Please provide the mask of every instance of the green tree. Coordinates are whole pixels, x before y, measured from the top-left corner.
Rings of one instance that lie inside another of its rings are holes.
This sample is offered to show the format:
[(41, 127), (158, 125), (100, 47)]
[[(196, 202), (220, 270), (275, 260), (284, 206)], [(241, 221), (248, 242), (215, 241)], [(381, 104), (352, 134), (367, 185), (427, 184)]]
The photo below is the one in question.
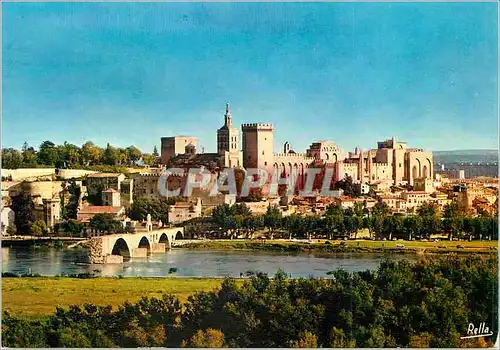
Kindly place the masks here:
[(80, 166), (80, 157), (81, 151), (79, 147), (75, 145), (71, 144), (67, 142), (63, 142), (65, 143), (59, 147), (59, 159), (56, 165), (63, 168), (74, 168)]
[(54, 143), (50, 141), (44, 141), (40, 146), (37, 154), (37, 158), (38, 164), (48, 165), (53, 166), (60, 160), (60, 155), (58, 149)]
[(207, 348), (220, 348), (225, 347), (224, 338), (224, 334), (219, 330), (209, 328), (204, 331), (203, 330), (199, 330), (190, 338), (186, 341), (182, 343), (182, 347)]
[(405, 234), (408, 238), (408, 240), (410, 240), (414, 239), (414, 237), (419, 235), (422, 224), (422, 219), (418, 216), (406, 216), (403, 220), (403, 227)]
[(81, 330), (77, 327), (65, 327), (58, 331), (57, 338), (58, 336), (58, 346), (63, 348), (67, 347), (76, 348), (87, 348), (91, 347), (91, 342)]
[(222, 204), (214, 208), (211, 215), (212, 219), (217, 225), (222, 226), (223, 226), (225, 222), (225, 218), (233, 215), (233, 210), (230, 205), (226, 204)]
[(30, 234), (30, 223), (35, 221), (34, 213), (35, 205), (30, 195), (21, 194), (17, 196), (12, 197), (12, 203), (11, 208), (15, 214), (15, 224), (18, 234)]
[(159, 156), (159, 155), (156, 145), (155, 145), (153, 149), (153, 151), (152, 156), (158, 158)]
[(60, 228), (67, 234), (74, 237), (81, 237), (85, 230), (85, 225), (82, 223), (78, 221), (73, 219), (68, 219), (70, 220), (65, 221), (60, 224)]
[(154, 158), (151, 154), (147, 153), (143, 153), (142, 155), (142, 159), (145, 165), (153, 166), (154, 164), (155, 163)]
[(404, 217), (400, 215), (393, 215), (390, 219), (390, 225), (389, 240), (392, 240), (393, 236), (397, 236), (397, 237), (401, 238), (405, 235), (404, 222)]
[(250, 208), (244, 203), (237, 203), (232, 206), (232, 211), (233, 215), (249, 216), (252, 214)]
[(168, 213), (170, 210), (170, 201), (163, 198), (162, 198), (158, 200), (158, 208), (156, 214), (153, 218), (153, 219), (158, 220), (165, 224), (169, 222), (168, 219)]
[(310, 332), (303, 332), (298, 340), (293, 342), (292, 347), (293, 348), (317, 348), (318, 346), (317, 340), (317, 336)]
[(32, 235), (34, 235), (38, 236), (47, 234), (49, 231), (49, 230), (46, 224), (43, 220), (37, 220), (29, 223), (29, 230)]
[(24, 142), (23, 146), (21, 151), (23, 159), (23, 167), (32, 167), (37, 165), (37, 154), (34, 148), (29, 146), (27, 142)]
[(345, 195), (348, 196), (355, 198), (360, 196), (361, 194), (361, 187), (357, 184), (354, 183), (352, 177), (346, 174), (345, 178), (335, 183), (335, 184), (334, 188), (338, 190), (338, 189), (342, 189)]
[[(353, 216), (355, 219), (358, 230), (363, 228), (364, 226), (364, 222), (363, 220), (368, 211), (366, 207), (367, 204), (365, 200), (363, 203), (359, 202), (355, 202), (354, 204), (353, 211)], [(355, 237), (356, 239), (357, 232), (356, 230), (354, 239)]]
[(140, 150), (136, 147), (134, 146), (130, 146), (126, 148), (126, 152), (128, 160), (128, 163), (131, 165), (135, 164), (138, 160), (140, 160), (142, 154)]
[(100, 213), (93, 216), (90, 220), (90, 227), (98, 232), (111, 233), (115, 233), (123, 231), (122, 225), (119, 221), (115, 220), (114, 216), (112, 214), (104, 213)]
[(128, 215), (130, 219), (139, 221), (143, 221), (146, 220), (147, 214), (151, 211), (150, 206), (150, 202), (151, 201), (146, 198), (137, 198), (131, 205), (129, 209)]
[(328, 233), (330, 240), (334, 234), (339, 235), (343, 234), (346, 230), (345, 229), (344, 210), (342, 209), (341, 205), (337, 203), (338, 204), (332, 204), (328, 205), (325, 211), (324, 216), (324, 226)]
[(119, 150), (112, 146), (108, 143), (103, 153), (103, 157), (102, 160), (103, 164), (110, 165), (116, 165), (119, 163), (120, 157)]
[(128, 212), (128, 216), (133, 220), (143, 221), (146, 220), (148, 214), (150, 214), (153, 220), (161, 221), (163, 224), (168, 223), (168, 214), (170, 207), (170, 201), (162, 198), (158, 199), (139, 198), (131, 204)]
[[(102, 192), (104, 191), (104, 186), (101, 182), (99, 184), (92, 186), (91, 194), (89, 194), (85, 197), (81, 199), (86, 200), (87, 200), (89, 204), (96, 206), (102, 206), (103, 204)], [(87, 192), (90, 192), (90, 189), (88, 185), (87, 190)]]
[[(73, 179), (67, 187), (68, 195), (69, 193), (69, 198), (68, 203), (64, 205), (63, 210), (63, 215), (62, 215), (64, 219), (76, 219), (77, 217), (78, 208), (80, 201), (81, 194), (81, 190), (80, 186), (76, 184), (76, 183)], [(64, 196), (65, 191), (61, 191), (61, 195)], [(66, 184), (61, 185), (66, 189)]]
[(430, 347), (430, 343), (431, 337), (429, 333), (425, 332), (418, 335), (411, 336), (410, 342), (409, 345), (411, 348), (428, 348)]
[(129, 164), (129, 158), (127, 150), (123, 148), (116, 148), (117, 154), (117, 161), (119, 165), (124, 165)]
[(12, 148), (2, 149), (2, 155), (1, 160), (2, 168), (7, 169), (14, 169), (21, 168), (23, 164), (23, 157), (21, 152), (15, 149)]
[(369, 222), (369, 229), (372, 234), (372, 232), (378, 237), (383, 237), (387, 231), (383, 229), (387, 228), (387, 226), (384, 226), (384, 219), (386, 223), (387, 222), (386, 218), (392, 213), (392, 211), (387, 204), (379, 200), (379, 201), (372, 209), (372, 210)]
[(426, 202), (421, 205), (417, 210), (417, 214), (422, 220), (422, 229), (421, 234), (427, 238), (434, 234), (440, 232), (441, 228), (441, 221), (438, 212), (439, 212), (435, 204)]
[[(86, 143), (82, 145), (81, 150), (80, 149), (82, 162), (85, 165), (95, 165), (100, 164), (104, 155), (104, 151), (99, 147), (95, 145), (91, 141), (87, 141)], [(110, 155), (108, 156), (112, 158), (112, 154), (108, 154)], [(114, 162), (113, 164), (110, 165), (114, 165)]]
[(161, 159), (157, 149), (156, 144), (153, 149), (152, 155), (153, 159), (153, 164), (151, 165), (157, 166), (161, 163)]
[(350, 348), (355, 347), (356, 343), (355, 340), (349, 339), (345, 334), (343, 329), (339, 329), (335, 327), (333, 327), (331, 332), (330, 339), (330, 347), (335, 348)]
[(148, 347), (160, 347), (164, 345), (165, 341), (165, 330), (163, 325), (158, 325), (150, 328), (146, 330), (136, 322), (131, 322), (126, 329), (122, 338), (122, 342), (119, 346), (127, 348)]
[(449, 235), (449, 240), (451, 240), (455, 237), (460, 234), (463, 229), (464, 220), (462, 216), (457, 203), (453, 202), (450, 204), (445, 205), (443, 213), (443, 228)]
[(264, 220), (265, 224), (268, 228), (270, 233), (270, 239), (273, 239), (274, 231), (276, 229), (280, 226), (281, 221), (282, 217), (282, 213), (276, 205), (270, 206), (272, 205), (269, 205), (264, 216)]
[(6, 347), (42, 348), (47, 347), (46, 340), (46, 326), (39, 321), (29, 321), (11, 316), (8, 312), (4, 312), (2, 319), (2, 345)]
[(289, 233), (289, 239), (291, 240), (293, 236), (299, 233), (300, 233), (300, 228), (298, 227), (299, 223), (302, 219), (298, 214), (294, 213), (283, 218), (282, 223), (283, 224), (283, 228)]

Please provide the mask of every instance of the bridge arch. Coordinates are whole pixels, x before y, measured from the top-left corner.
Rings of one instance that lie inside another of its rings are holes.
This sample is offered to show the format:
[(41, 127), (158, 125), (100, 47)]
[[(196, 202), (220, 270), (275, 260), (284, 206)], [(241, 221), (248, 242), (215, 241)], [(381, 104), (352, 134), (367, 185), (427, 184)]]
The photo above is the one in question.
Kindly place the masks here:
[[(116, 234), (104, 235), (97, 237), (92, 237), (90, 247), (88, 254), (89, 262), (96, 264), (119, 263), (119, 260), (126, 261), (136, 258), (144, 258), (151, 254), (164, 252), (165, 247), (171, 248), (177, 237), (184, 237), (184, 227), (171, 227), (157, 230), (148, 233), (144, 232), (124, 234)], [(124, 259), (115, 259), (121, 256)]]
[(180, 230), (176, 232), (175, 236), (175, 240), (182, 239), (184, 238), (183, 233), (184, 232), (181, 232)]
[(146, 248), (147, 250), (148, 255), (152, 254), (151, 253), (151, 244), (147, 236), (143, 236), (139, 241), (138, 246), (138, 248)]
[(159, 241), (157, 242), (161, 243), (165, 243), (165, 245), (167, 249), (171, 247), (171, 243), (172, 243), (170, 238), (169, 237), (167, 233), (162, 233), (160, 236)]
[(126, 260), (130, 260), (131, 256), (131, 252), (126, 241), (122, 238), (118, 238), (113, 246), (111, 254), (114, 255), (118, 255), (122, 256), (124, 261)]

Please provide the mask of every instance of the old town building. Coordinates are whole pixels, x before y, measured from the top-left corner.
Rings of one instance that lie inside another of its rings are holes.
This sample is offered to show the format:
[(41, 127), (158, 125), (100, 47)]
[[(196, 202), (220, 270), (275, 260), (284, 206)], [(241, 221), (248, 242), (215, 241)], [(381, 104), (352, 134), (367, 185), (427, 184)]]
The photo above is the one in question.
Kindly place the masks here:
[(165, 137), (161, 138), (161, 161), (163, 165), (166, 165), (170, 159), (175, 156), (180, 154), (184, 154), (186, 147), (193, 147), (196, 149), (198, 141), (197, 138), (189, 136), (175, 136), (171, 137)]

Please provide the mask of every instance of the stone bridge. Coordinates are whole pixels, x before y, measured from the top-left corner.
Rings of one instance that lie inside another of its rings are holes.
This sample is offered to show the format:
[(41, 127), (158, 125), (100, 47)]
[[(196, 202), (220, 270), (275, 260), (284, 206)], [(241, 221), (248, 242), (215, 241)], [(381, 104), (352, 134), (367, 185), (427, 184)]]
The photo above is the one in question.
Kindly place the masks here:
[(173, 228), (162, 228), (149, 231), (138, 232), (131, 234), (113, 234), (94, 237), (89, 240), (89, 262), (93, 264), (118, 263), (122, 263), (133, 258), (144, 258), (154, 253), (162, 253), (171, 248), (172, 244), (175, 240), (184, 236), (184, 227), (175, 227)]

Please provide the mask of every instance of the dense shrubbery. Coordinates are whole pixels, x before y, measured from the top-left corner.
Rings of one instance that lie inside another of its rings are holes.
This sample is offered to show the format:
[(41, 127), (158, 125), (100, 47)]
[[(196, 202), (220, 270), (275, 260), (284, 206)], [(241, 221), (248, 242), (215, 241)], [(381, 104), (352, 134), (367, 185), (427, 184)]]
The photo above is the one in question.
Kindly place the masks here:
[(2, 272), (2, 277), (16, 278), (17, 277), (41, 277), (41, 275), (37, 273), (34, 274), (32, 273), (19, 274), (11, 272)]
[[(179, 347), (409, 347), (430, 347), (486, 346), (488, 340), (495, 339), (498, 326), (497, 259), (472, 257), (465, 259), (447, 257), (417, 263), (384, 261), (377, 270), (353, 273), (338, 270), (333, 273), (333, 279), (287, 279), (283, 273), (278, 273), (273, 280), (261, 274), (238, 286), (233, 279), (226, 279), (219, 290), (195, 294), (183, 305), (174, 297), (165, 295), (162, 299), (144, 298), (135, 304), (126, 303), (116, 310), (92, 305), (72, 306), (67, 310), (58, 308), (55, 314), (43, 323), (23, 320), (4, 314), (2, 332), (3, 345), (10, 347), (149, 347), (156, 346)], [(466, 334), (469, 321), (477, 325), (484, 321), (495, 333), (490, 339), (459, 340), (460, 336)]]

